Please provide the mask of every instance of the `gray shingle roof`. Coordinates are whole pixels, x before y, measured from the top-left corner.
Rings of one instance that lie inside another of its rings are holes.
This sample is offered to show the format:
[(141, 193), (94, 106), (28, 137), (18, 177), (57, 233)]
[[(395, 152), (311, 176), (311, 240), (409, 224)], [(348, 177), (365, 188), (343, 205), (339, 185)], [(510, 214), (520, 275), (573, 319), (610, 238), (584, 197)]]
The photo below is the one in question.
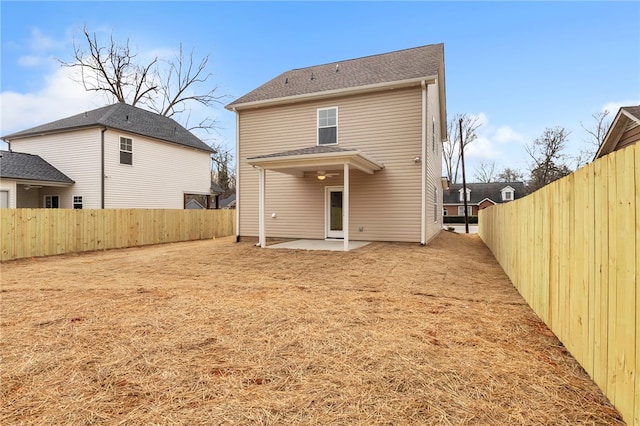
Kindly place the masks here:
[(640, 120), (640, 106), (626, 106), (628, 107), (623, 107), (620, 109), (624, 110), (633, 116)]
[(444, 44), (434, 44), (430, 45), (326, 64), (291, 70), (282, 74), (229, 104), (227, 108), (247, 103), (349, 88), (402, 81), (437, 76), (444, 56)]
[(9, 140), (19, 137), (90, 127), (100, 126), (150, 137), (167, 142), (186, 146), (206, 151), (213, 152), (211, 148), (173, 119), (123, 103), (117, 103), (31, 128), (2, 137), (2, 139)]
[(253, 157), (249, 157), (248, 160), (259, 159), (271, 158), (280, 157), (285, 157), (298, 155), (321, 154), (339, 152), (353, 152), (353, 149), (345, 149), (335, 146), (314, 146), (306, 148), (287, 151), (275, 153)]
[(5, 151), (0, 151), (0, 178), (53, 182), (60, 183), (73, 184), (74, 181), (37, 155)]
[[(497, 203), (502, 203), (502, 197), (501, 190), (508, 186), (514, 188), (514, 199), (520, 198), (526, 195), (525, 183), (521, 182), (495, 182), (493, 183), (469, 183), (465, 186), (470, 190), (470, 199), (468, 203), (473, 204), (477, 204), (486, 198), (488, 198)], [(462, 187), (462, 184), (451, 184), (449, 190), (445, 190), (443, 196), (443, 204), (461, 204), (459, 191)]]

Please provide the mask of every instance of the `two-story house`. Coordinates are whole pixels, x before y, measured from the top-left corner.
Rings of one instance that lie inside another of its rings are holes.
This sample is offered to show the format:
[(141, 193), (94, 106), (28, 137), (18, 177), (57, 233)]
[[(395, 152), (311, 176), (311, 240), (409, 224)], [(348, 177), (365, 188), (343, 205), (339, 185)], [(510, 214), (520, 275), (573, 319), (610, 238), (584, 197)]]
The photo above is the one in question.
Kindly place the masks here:
[[(2, 137), (10, 147), (10, 153), (3, 155), (3, 163), (11, 161), (11, 174), (2, 173), (0, 188), (4, 205), (21, 208), (159, 208), (182, 209), (195, 197), (207, 208), (211, 198), (210, 157), (213, 150), (189, 131), (172, 119), (119, 102)], [(39, 162), (41, 168), (37, 174), (32, 169), (38, 158), (49, 166)]]
[(346, 251), (350, 240), (417, 242), (425, 244), (442, 230), (442, 194), (441, 173), (442, 141), (446, 139), (446, 119), (444, 49), (442, 43), (287, 71), (229, 104), (226, 108), (237, 113), (237, 238), (256, 237), (263, 248), (268, 238), (343, 239)]
[(466, 184), (466, 193), (463, 190), (463, 184), (452, 184), (448, 189), (444, 191), (443, 202), (443, 215), (454, 216), (464, 216), (465, 193), (466, 195), (467, 207), (470, 216), (477, 216), (479, 210), (494, 205), (509, 202), (522, 197), (526, 196), (526, 190), (524, 182), (493, 182), (491, 183), (470, 183)]

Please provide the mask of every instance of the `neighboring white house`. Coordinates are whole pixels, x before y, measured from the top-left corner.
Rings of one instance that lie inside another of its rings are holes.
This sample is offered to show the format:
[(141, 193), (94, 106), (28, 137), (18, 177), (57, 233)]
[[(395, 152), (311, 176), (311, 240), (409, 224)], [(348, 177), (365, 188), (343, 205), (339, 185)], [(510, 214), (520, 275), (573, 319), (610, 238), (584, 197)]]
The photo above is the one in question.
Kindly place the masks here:
[(227, 109), (236, 112), (238, 130), (237, 169), (237, 237), (257, 237), (261, 246), (266, 246), (266, 238), (342, 239), (347, 250), (349, 240), (418, 242), (424, 245), (442, 230), (442, 141), (447, 138), (444, 59), (444, 45), (435, 44), (415, 48), (287, 71), (228, 105)]
[(71, 181), (60, 182), (47, 180), (54, 171), (48, 169), (43, 176), (30, 176), (27, 169), (29, 161), (19, 164), (29, 156), (12, 156), (13, 178), (2, 173), (0, 185), (6, 206), (24, 208), (162, 208), (183, 209), (193, 196), (205, 196), (208, 201), (211, 195), (210, 162), (211, 148), (172, 119), (122, 103), (118, 103), (1, 137), (10, 146), (10, 153), (34, 154)]

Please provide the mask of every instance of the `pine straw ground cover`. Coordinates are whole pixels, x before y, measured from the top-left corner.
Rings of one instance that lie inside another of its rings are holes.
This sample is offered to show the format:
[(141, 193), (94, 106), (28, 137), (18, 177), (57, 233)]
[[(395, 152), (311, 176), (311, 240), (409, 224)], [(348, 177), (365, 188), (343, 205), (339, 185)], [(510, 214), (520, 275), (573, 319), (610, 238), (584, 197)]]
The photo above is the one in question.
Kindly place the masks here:
[(230, 239), (203, 241), (8, 262), (2, 265), (0, 373), (1, 424), (335, 424), (622, 424), (621, 417), (562, 345), (529, 309), (478, 237), (444, 232), (428, 246), (378, 243), (347, 253), (259, 249), (248, 243), (235, 243)]

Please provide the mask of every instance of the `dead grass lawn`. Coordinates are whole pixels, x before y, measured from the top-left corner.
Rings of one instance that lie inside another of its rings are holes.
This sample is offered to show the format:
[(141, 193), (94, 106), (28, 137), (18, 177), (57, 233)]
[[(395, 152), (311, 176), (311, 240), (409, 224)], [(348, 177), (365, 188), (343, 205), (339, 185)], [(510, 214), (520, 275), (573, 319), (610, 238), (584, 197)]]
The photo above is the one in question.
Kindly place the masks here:
[(589, 377), (523, 301), (478, 237), (444, 232), (430, 245), (376, 243), (352, 252), (313, 252), (263, 249), (225, 239), (7, 262), (1, 266), (0, 424), (303, 424), (307, 425), (388, 424), (622, 424), (620, 417)]

